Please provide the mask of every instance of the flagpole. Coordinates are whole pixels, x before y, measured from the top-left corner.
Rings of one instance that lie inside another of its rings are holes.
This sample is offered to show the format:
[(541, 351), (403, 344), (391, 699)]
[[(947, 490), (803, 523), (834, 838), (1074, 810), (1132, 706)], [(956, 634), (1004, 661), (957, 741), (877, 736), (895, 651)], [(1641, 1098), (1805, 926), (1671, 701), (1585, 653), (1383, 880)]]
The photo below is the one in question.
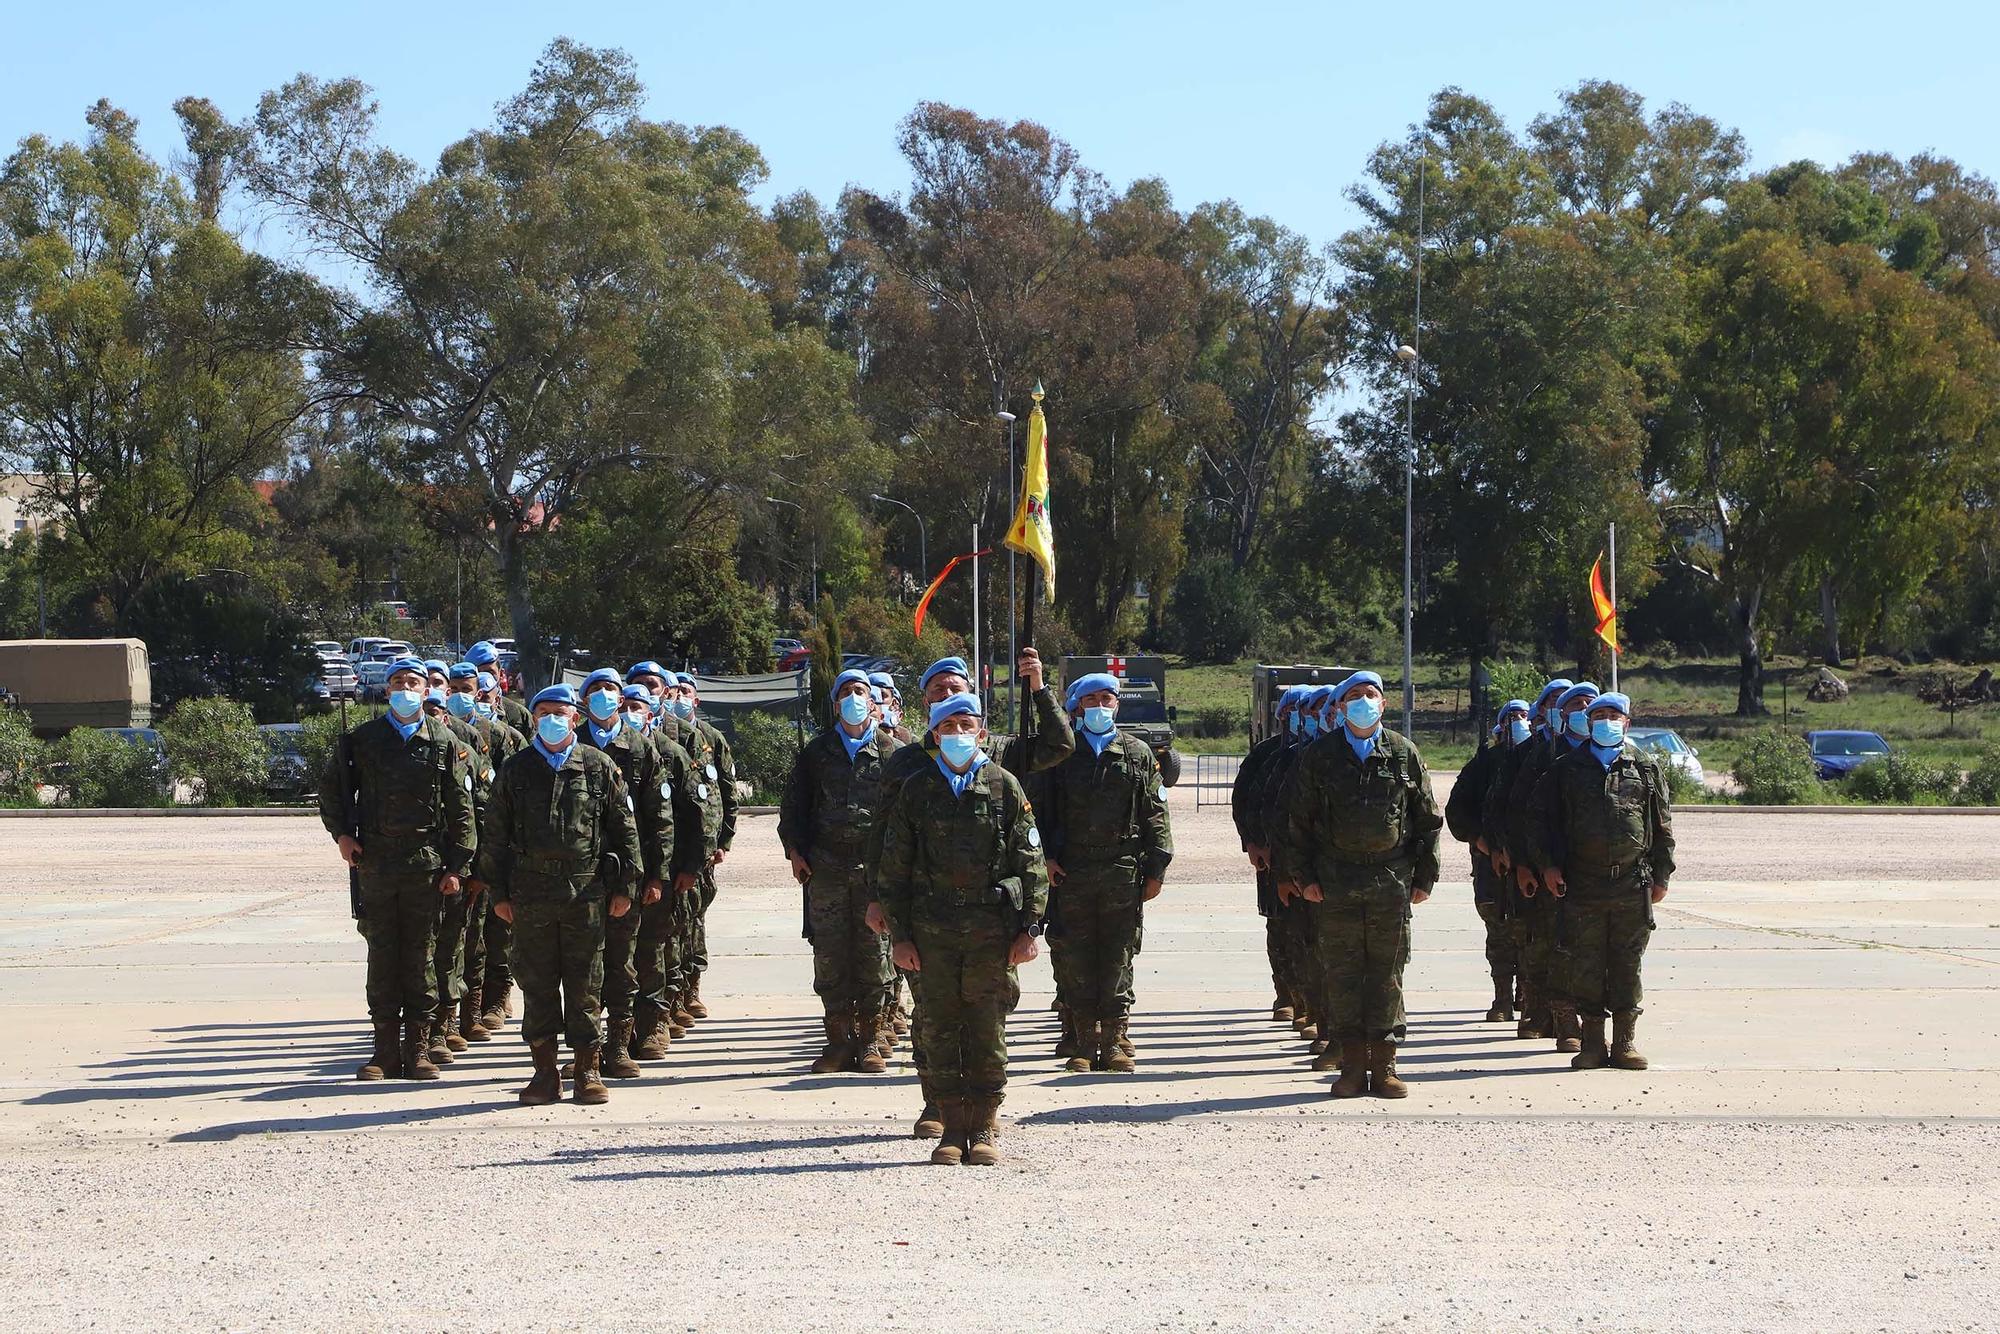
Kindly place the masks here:
[(1619, 627), (1617, 620), (1617, 559), (1615, 522), (1608, 524), (1609, 594), (1613, 611), (1613, 640), (1611, 658), (1611, 685), (1614, 692), (1618, 691), (1619, 655), (1617, 643)]
[[(1008, 594), (1009, 664), (1008, 713), (1013, 713), (1019, 701), (1019, 685), (1015, 676), (1014, 665), (1018, 659), (1018, 642), (1015, 636), (1018, 622), (1017, 587), (1017, 553), (1010, 544), (1008, 551)], [(997, 414), (1006, 424), (1010, 471), (1009, 478), (1011, 495), (1018, 497), (1021, 489), (1018, 461), (1016, 456), (1015, 415), (1003, 410)]]
[(982, 714), (984, 709), (983, 671), (981, 665), (979, 548), (979, 530), (976, 522), (972, 528), (972, 618), (973, 668), (972, 692), (982, 701)]

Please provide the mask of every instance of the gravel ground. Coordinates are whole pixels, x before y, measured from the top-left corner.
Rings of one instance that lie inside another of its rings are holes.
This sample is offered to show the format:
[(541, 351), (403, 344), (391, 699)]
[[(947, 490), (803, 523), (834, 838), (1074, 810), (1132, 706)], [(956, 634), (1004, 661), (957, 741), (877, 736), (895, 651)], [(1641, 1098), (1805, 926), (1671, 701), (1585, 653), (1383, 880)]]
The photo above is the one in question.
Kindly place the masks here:
[(9, 1328), (506, 1329), (526, 1328), (1162, 1330), (1346, 1327), (1438, 1330), (1760, 1328), (1875, 1330), (1995, 1328), (2000, 1268), (1990, 1190), (2000, 1131), (1992, 1124), (1452, 1120), (1297, 1124), (1257, 1117), (1174, 1126), (1037, 1124), (1010, 1132), (1015, 1163), (991, 1170), (921, 1167), (915, 1144), (851, 1122), (608, 1127), (547, 1133), (414, 1132), (107, 1147), (84, 1143), (0, 1164), (14, 1244), (8, 1246)]

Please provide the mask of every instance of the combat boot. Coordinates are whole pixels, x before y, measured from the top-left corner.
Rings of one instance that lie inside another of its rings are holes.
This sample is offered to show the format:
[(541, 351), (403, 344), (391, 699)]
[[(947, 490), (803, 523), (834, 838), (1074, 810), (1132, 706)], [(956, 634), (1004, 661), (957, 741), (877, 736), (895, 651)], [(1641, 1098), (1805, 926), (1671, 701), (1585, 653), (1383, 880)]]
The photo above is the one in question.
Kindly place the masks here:
[(880, 1010), (860, 1010), (855, 1012), (855, 1039), (852, 1051), (852, 1069), (858, 1073), (876, 1074), (886, 1072), (886, 1053), (882, 1045), (882, 1016)]
[(635, 1023), (631, 1018), (615, 1019), (609, 1024), (609, 1037), (601, 1058), (601, 1073), (606, 1077), (616, 1079), (637, 1078), (643, 1073), (630, 1054), (630, 1042)]
[(1578, 1051), (1571, 1061), (1571, 1068), (1578, 1070), (1601, 1068), (1606, 1062), (1607, 1055), (1605, 1033), (1605, 1019), (1601, 1016), (1590, 1016), (1581, 1020), (1581, 1038)]
[(666, 1003), (665, 1023), (671, 1038), (683, 1038), (694, 1022), (693, 1015), (686, 1009), (684, 992), (669, 993)]
[(966, 1100), (958, 1098), (940, 1099), (939, 1108), (942, 1115), (942, 1129), (938, 1145), (932, 1151), (929, 1161), (934, 1165), (959, 1165), (963, 1160), (966, 1147)]
[(640, 1062), (651, 1062), (665, 1059), (670, 1048), (669, 1031), (662, 1022), (660, 1014), (649, 1006), (641, 1014), (636, 1023), (633, 1057)]
[(1065, 1071), (1071, 1073), (1084, 1073), (1093, 1069), (1093, 1059), (1098, 1044), (1098, 1027), (1096, 1023), (1085, 1019), (1071, 1010), (1064, 1010), (1065, 1021), (1070, 1027), (1071, 1040), (1069, 1057), (1064, 1066)]
[[(431, 1024), (432, 1063), (442, 1066), (451, 1064), (454, 1054), (465, 1050), (467, 1045), (462, 1037), (456, 1032), (457, 1006), (448, 999), (441, 999), (437, 1008), (433, 1013)], [(438, 1054), (439, 1048), (444, 1053), (441, 1060)]]
[(1626, 1070), (1644, 1070), (1650, 1067), (1647, 1058), (1637, 1050), (1634, 1044), (1638, 1011), (1634, 1010), (1617, 1011), (1613, 1017), (1613, 1034), (1608, 1061), (1614, 1067)]
[(1533, 985), (1523, 978), (1521, 983), (1520, 1012), (1516, 1034), (1518, 1040), (1540, 1040), (1548, 1034), (1542, 1025), (1542, 1000)]
[(609, 1092), (600, 1075), (602, 1044), (592, 1044), (577, 1051), (575, 1055), (575, 1073), (572, 1093), (573, 1101), (583, 1105), (600, 1105), (609, 1101)]
[(1073, 1010), (1069, 1007), (1058, 1004), (1057, 1010), (1061, 1031), (1053, 1053), (1057, 1057), (1067, 1058), (1079, 1055), (1081, 1051), (1077, 1019)]
[(428, 1055), (428, 1025), (421, 1021), (405, 1022), (403, 1029), (402, 1056), (403, 1077), (411, 1080), (432, 1081), (440, 1077), (439, 1071)]
[(1496, 971), (1493, 975), (1494, 991), (1494, 1000), (1486, 1016), (1487, 1023), (1513, 1022), (1515, 1018), (1513, 1008), (1513, 979), (1511, 975)]
[[(1581, 1030), (1577, 1007), (1573, 1001), (1559, 999), (1550, 1001), (1556, 1049), (1559, 1053), (1574, 1053), (1582, 1050)], [(1599, 1025), (1600, 1033), (1598, 1046), (1602, 1049), (1601, 1019)]]
[(1321, 1039), (1315, 1041), (1312, 1049), (1315, 1053), (1309, 1064), (1309, 1068), (1315, 1072), (1325, 1072), (1338, 1069), (1344, 1071), (1347, 1067), (1346, 1043), (1334, 1044), (1329, 1040)]
[(467, 1043), (483, 1043), (491, 1040), (491, 1034), (480, 1021), (482, 1010), (481, 1000), (482, 987), (472, 986), (467, 991), (461, 1002), (459, 1018), (459, 1030)]
[(1368, 1044), (1361, 1041), (1343, 1041), (1338, 1059), (1339, 1076), (1330, 1087), (1331, 1096), (1344, 1099), (1360, 1096), (1366, 1091), (1368, 1050)]
[(1124, 1016), (1113, 1020), (1107, 1020), (1101, 1026), (1101, 1068), (1112, 1073), (1133, 1073), (1136, 1069), (1136, 1060), (1125, 1038), (1128, 1021)]
[(937, 1102), (927, 1096), (913, 1130), (913, 1137), (920, 1139), (938, 1139), (944, 1132), (944, 1123), (942, 1109)]
[(371, 1058), (358, 1069), (356, 1078), (363, 1081), (378, 1081), (387, 1078), (400, 1078), (402, 1074), (401, 1055), (398, 1046), (398, 1026), (395, 1020), (374, 1020), (373, 1025), (374, 1048)]
[(489, 1036), (496, 1035), (503, 1030), (509, 1009), (508, 1004), (511, 985), (503, 985), (491, 994), (483, 997), (485, 1007), (480, 1014), (479, 1025)]
[(1272, 1011), (1272, 1020), (1277, 1023), (1288, 1024), (1294, 1021), (1296, 1013), (1283, 984), (1274, 980), (1275, 996)]
[(966, 1103), (968, 1110), (967, 1143), (964, 1161), (967, 1165), (982, 1166), (998, 1165), (1002, 1159), (997, 1144), (997, 1118), (1000, 1099), (997, 1095), (982, 1098), (968, 1099)]
[(701, 974), (697, 973), (690, 985), (686, 999), (685, 1008), (692, 1020), (706, 1019), (710, 1012), (701, 999), (700, 992)]
[(810, 1068), (811, 1073), (818, 1075), (830, 1074), (845, 1069), (850, 1053), (850, 1041), (847, 1031), (847, 1022), (844, 1015), (829, 1013), (824, 1018), (826, 1044)]
[(525, 1105), (545, 1105), (557, 1102), (561, 1096), (561, 1077), (558, 1071), (556, 1042), (553, 1038), (530, 1043), (530, 1052), (534, 1065), (534, 1073), (529, 1083), (518, 1092), (518, 1100)]
[(905, 1037), (910, 1034), (912, 1027), (910, 1014), (899, 1001), (894, 1008), (893, 1015), (893, 1027), (896, 1037)]
[(1369, 1044), (1370, 1069), (1369, 1073), (1370, 1091), (1373, 1096), (1386, 1099), (1401, 1099), (1408, 1095), (1407, 1085), (1396, 1073), (1396, 1043), (1385, 1040)]

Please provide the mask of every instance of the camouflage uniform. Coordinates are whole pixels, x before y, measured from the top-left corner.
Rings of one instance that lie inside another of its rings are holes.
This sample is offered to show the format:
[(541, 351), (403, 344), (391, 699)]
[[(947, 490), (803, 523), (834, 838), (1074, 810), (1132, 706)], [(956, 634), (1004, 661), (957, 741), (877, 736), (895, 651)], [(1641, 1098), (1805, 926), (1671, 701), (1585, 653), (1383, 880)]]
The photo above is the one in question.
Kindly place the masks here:
[[(600, 730), (592, 720), (583, 721), (577, 739), (609, 756), (617, 764), (637, 831), (640, 852), (636, 884), (665, 877), (675, 841), (675, 820), (671, 804), (672, 784), (663, 771), (661, 756), (649, 737), (627, 728), (620, 713), (610, 729)], [(620, 918), (606, 918), (603, 975), (610, 1031), (606, 1073), (618, 1077), (634, 1077), (640, 1072), (630, 1064), (633, 1000), (637, 987), (633, 948), (643, 921), (644, 907), (635, 893), (633, 908)]]
[(1134, 959), (1141, 945), (1143, 883), (1163, 877), (1174, 854), (1164, 788), (1153, 750), (1137, 738), (1115, 732), (1099, 753), (1087, 741), (1046, 775), (1047, 800), (1041, 809), (1048, 854), (1061, 866), (1065, 877), (1050, 895), (1049, 938), (1059, 1000), (1070, 1010), (1081, 1050), (1094, 1053), (1095, 1068), (1130, 1069), (1130, 1055), (1119, 1058), (1118, 1041), (1123, 1038), (1134, 997)]
[(718, 893), (712, 853), (731, 849), (735, 831), (737, 806), (733, 757), (727, 740), (708, 721), (698, 718), (682, 723), (685, 746), (694, 765), (695, 796), (702, 809), (702, 828), (707, 853), (698, 876), (694, 901), (681, 906), (672, 991), (676, 1013), (692, 1013), (692, 1007), (699, 1004), (700, 978), (709, 966), (705, 918)]
[(1554, 897), (1539, 890), (1541, 865), (1536, 858), (1530, 813), (1535, 789), (1556, 759), (1570, 749), (1560, 733), (1543, 730), (1508, 754), (1512, 764), (1504, 764), (1489, 798), (1489, 822), (1504, 831), (1504, 845), (1516, 869), (1526, 867), (1532, 878), (1529, 890), (1516, 889), (1518, 914), (1522, 927), (1519, 962), (1523, 993), (1519, 1037), (1556, 1037), (1559, 1048), (1574, 1050), (1575, 1036), (1566, 1029), (1558, 1033), (1550, 1002), (1558, 904)]
[(573, 743), (557, 770), (534, 745), (512, 757), (499, 771), (486, 815), (478, 862), (480, 879), (488, 885), (496, 903), (512, 903), (515, 915), (512, 965), (523, 992), (522, 1036), (530, 1045), (549, 1044), (565, 1031), (574, 1052), (595, 1054), (601, 1038), (598, 1014), (606, 901), (611, 895), (631, 895), (643, 855), (624, 780), (615, 761), (598, 749)]
[(686, 751), (658, 727), (649, 738), (656, 755), (673, 822), (673, 837), (662, 879), (668, 882), (660, 901), (638, 907), (624, 919), (612, 919), (607, 930), (607, 1007), (614, 1022), (629, 1017), (634, 1021), (633, 1055), (642, 1060), (661, 1059), (670, 1041), (670, 980), (678, 976), (677, 944), (680, 931), (691, 916), (695, 895), (675, 892), (672, 882), (684, 874), (698, 879), (707, 859), (702, 806), (697, 800), (693, 764)]
[(534, 733), (534, 721), (531, 713), (518, 699), (503, 692), (495, 699), (495, 707), (499, 718), (524, 737), (532, 737)]
[[(1288, 747), (1289, 735), (1278, 731), (1252, 746), (1239, 767), (1232, 786), (1231, 811), (1241, 847), (1246, 853), (1254, 846), (1270, 848), (1269, 808), (1264, 801), (1264, 783), (1276, 756)], [(1279, 1015), (1284, 1010), (1296, 1011), (1299, 1005), (1298, 988), (1287, 958), (1284, 921), (1272, 871), (1267, 868), (1254, 871), (1257, 911), (1265, 920), (1265, 943), (1274, 989), (1274, 1017), (1289, 1019), (1294, 1015)]]
[[(1518, 967), (1518, 950), (1514, 935), (1512, 904), (1515, 898), (1511, 881), (1503, 884), (1488, 855), (1477, 850), (1476, 842), (1484, 836), (1484, 812), (1488, 795), (1504, 759), (1513, 748), (1497, 740), (1477, 751), (1458, 774), (1445, 808), (1445, 822), (1454, 838), (1468, 845), (1475, 907), (1485, 927), (1485, 954), (1494, 988), (1494, 1004), (1488, 1015), (1497, 1022), (1501, 1017), (1511, 1021)], [(1495, 1014), (1504, 1007), (1506, 1015)]]
[(872, 898), (865, 874), (866, 849), (888, 795), (883, 778), (891, 758), (901, 747), (887, 728), (876, 727), (849, 757), (845, 734), (837, 726), (816, 735), (797, 756), (780, 806), (778, 835), (787, 853), (807, 861), (811, 872), (804, 888), (806, 937), (814, 951), (814, 987), (825, 1010), (831, 1062), (838, 1047), (851, 1062), (876, 1045), (891, 971), (882, 940), (864, 921)]
[(1430, 890), (1438, 878), (1438, 831), (1442, 822), (1418, 748), (1399, 734), (1382, 727), (1367, 759), (1359, 759), (1344, 730), (1315, 740), (1301, 754), (1288, 784), (1277, 831), (1285, 868), (1301, 887), (1317, 882), (1324, 900), (1310, 906), (1319, 971), (1315, 1012), (1322, 1036), (1332, 1042), (1401, 1043), (1407, 1029), (1401, 977), (1410, 951), (1411, 893)]
[[(1636, 1017), (1641, 1007), (1641, 962), (1654, 922), (1649, 890), (1652, 883), (1667, 884), (1675, 868), (1670, 794), (1658, 764), (1627, 742), (1607, 766), (1585, 744), (1558, 759), (1536, 785), (1528, 823), (1537, 864), (1560, 868), (1567, 884), (1556, 909), (1557, 926), (1552, 980), (1556, 1006), (1594, 1022), (1597, 1046), (1602, 1047), (1602, 1022), (1607, 1015)], [(1582, 1042), (1587, 1051), (1593, 1043), (1588, 1029)]]
[[(497, 927), (506, 925), (491, 913), (490, 905), (482, 895), (469, 900), (465, 916), (461, 962), (465, 1002), (461, 1010), (460, 1032), (474, 1042), (491, 1035), (486, 1027), (485, 988), (493, 969), (488, 947)], [(483, 782), (475, 781), (475, 814), (482, 817), (493, 779), (502, 764), (527, 744), (525, 738), (497, 718), (476, 720), (475, 730), (485, 742), (488, 772)], [(503, 961), (499, 967), (502, 978), (509, 977)]]
[[(467, 922), (477, 919), (475, 896), (468, 892), (439, 899), (433, 962), (437, 1001), (430, 1026), (431, 1058), (439, 1064), (451, 1064), (452, 1052), (464, 1050), (466, 1043), (458, 1031), (458, 1009), (467, 992), (463, 971)], [(475, 829), (491, 782), (494, 764), (485, 736), (468, 723), (441, 711), (431, 715), (444, 723), (459, 746), (459, 763), (471, 775)]]
[(407, 741), (387, 715), (360, 724), (340, 739), (321, 779), (319, 805), (323, 825), (332, 836), (353, 835), (361, 845), (357, 863), (364, 935), (368, 946), (366, 997), (380, 1056), (400, 1017), (403, 1026), (400, 1068), (410, 1069), (427, 1049), (427, 1029), (438, 999), (433, 965), (440, 879), (445, 873), (463, 876), (470, 870), (477, 839), (472, 800), (473, 777), (461, 761), (462, 749), (440, 719), (423, 717)]
[(1310, 867), (1302, 874), (1286, 864), (1284, 845), (1280, 835), (1287, 792), (1298, 761), (1312, 741), (1301, 735), (1290, 735), (1271, 756), (1259, 780), (1260, 788), (1251, 803), (1261, 811), (1262, 829), (1272, 854), (1269, 879), (1281, 954), (1294, 997), (1294, 1028), (1317, 1043), (1320, 1035), (1316, 1026), (1319, 983), (1313, 906), (1295, 894), (1287, 901), (1280, 901), (1275, 887), (1282, 882), (1300, 886), (1310, 881)]
[(972, 774), (960, 796), (935, 761), (904, 784), (888, 813), (879, 868), (880, 899), (896, 942), (914, 942), (921, 966), (915, 977), (927, 1093), (943, 1108), (947, 1142), (957, 1128), (984, 1123), (989, 1131), (1006, 1082), (1006, 1020), (1019, 998), (1018, 978), (1008, 955), (1016, 935), (1040, 919), (1047, 906), (1047, 874), (1032, 810), (1018, 780), (990, 760)]

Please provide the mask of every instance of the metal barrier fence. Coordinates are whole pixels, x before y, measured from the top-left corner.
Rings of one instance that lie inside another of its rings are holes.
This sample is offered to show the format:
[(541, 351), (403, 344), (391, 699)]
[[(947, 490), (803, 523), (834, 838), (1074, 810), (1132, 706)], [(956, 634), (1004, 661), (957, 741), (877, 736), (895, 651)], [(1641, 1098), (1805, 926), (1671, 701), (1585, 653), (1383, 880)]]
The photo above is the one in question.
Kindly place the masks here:
[(1214, 754), (1202, 753), (1194, 756), (1193, 784), (1197, 809), (1209, 806), (1227, 806), (1238, 770), (1245, 757), (1241, 754)]

